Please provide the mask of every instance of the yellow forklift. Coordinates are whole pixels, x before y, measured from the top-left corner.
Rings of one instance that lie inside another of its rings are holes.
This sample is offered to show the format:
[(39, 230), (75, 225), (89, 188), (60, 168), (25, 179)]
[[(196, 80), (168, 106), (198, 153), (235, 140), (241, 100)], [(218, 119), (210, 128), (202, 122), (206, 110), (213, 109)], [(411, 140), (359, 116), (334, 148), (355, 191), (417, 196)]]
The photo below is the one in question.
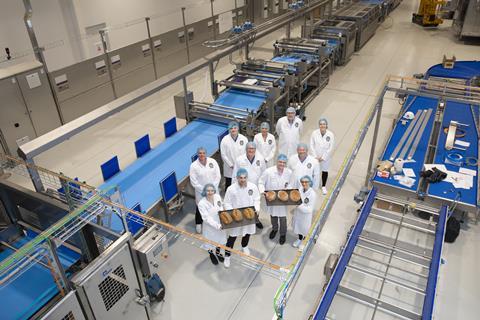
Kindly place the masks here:
[(439, 16), (441, 6), (445, 5), (447, 1), (435, 0), (420, 0), (420, 4), (417, 13), (412, 14), (412, 22), (420, 25), (424, 27), (435, 27), (444, 22)]

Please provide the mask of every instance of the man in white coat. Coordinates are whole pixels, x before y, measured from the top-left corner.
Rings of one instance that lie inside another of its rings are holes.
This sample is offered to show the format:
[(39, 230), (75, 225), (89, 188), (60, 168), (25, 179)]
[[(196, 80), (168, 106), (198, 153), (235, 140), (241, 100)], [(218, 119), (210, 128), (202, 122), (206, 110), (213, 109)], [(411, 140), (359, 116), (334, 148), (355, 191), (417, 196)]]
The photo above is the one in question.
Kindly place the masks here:
[(312, 187), (313, 183), (309, 176), (300, 177), (301, 185), (300, 191), (302, 202), (294, 211), (293, 224), (293, 229), (294, 233), (298, 234), (298, 238), (293, 244), (293, 246), (302, 250), (305, 248), (302, 242), (308, 233), (311, 226), (312, 218), (316, 203), (316, 195), (315, 191)]
[(269, 133), (270, 129), (269, 123), (263, 122), (260, 127), (261, 131), (254, 136), (254, 141), (257, 147), (257, 151), (262, 155), (265, 160), (267, 168), (273, 165), (276, 149), (276, 142), (274, 134)]
[[(258, 186), (258, 181), (261, 175), (266, 169), (266, 164), (263, 157), (257, 152), (256, 146), (254, 142), (248, 142), (246, 146), (246, 153), (240, 156), (236, 159), (234, 168), (234, 172), (238, 172), (239, 169), (242, 168), (246, 169), (248, 173), (248, 181)], [(256, 223), (257, 228), (263, 229), (263, 225), (257, 218)], [(236, 182), (236, 180), (232, 182)]]
[[(248, 181), (248, 173), (246, 169), (240, 168), (236, 174), (236, 182), (227, 188), (224, 199), (224, 206), (225, 210), (229, 210), (253, 206), (258, 214), (260, 207), (260, 194), (256, 185)], [(255, 234), (256, 230), (255, 224), (251, 224), (245, 226), (227, 229), (226, 230), (228, 237), (226, 246), (232, 248), (238, 236), (242, 237), (241, 243), (243, 252), (248, 255), (250, 255), (250, 251), (248, 245), (251, 234)], [(226, 251), (225, 256), (224, 264), (227, 269), (230, 265), (230, 252)]]
[(217, 190), (220, 183), (221, 177), (220, 170), (217, 162), (214, 158), (207, 157), (206, 153), (206, 149), (203, 147), (199, 147), (197, 150), (197, 155), (198, 157), (190, 166), (189, 174), (190, 178), (190, 182), (195, 191), (195, 201), (197, 206), (196, 211), (195, 217), (196, 229), (197, 233), (201, 233), (203, 220), (199, 211), (198, 205), (202, 197), (202, 193), (204, 186), (208, 183), (213, 184)]
[(300, 141), (300, 139), (303, 129), (303, 123), (301, 119), (296, 116), (296, 112), (293, 107), (289, 107), (286, 112), (286, 116), (283, 117), (278, 120), (276, 126), (276, 131), (279, 137), (279, 153), (284, 154), (288, 157), (287, 158), (294, 154), (297, 146)]
[[(277, 165), (269, 168), (263, 173), (259, 181), (259, 190), (262, 194), (267, 191), (276, 190), (290, 189), (294, 182), (292, 171), (286, 167), (287, 163), (287, 156), (281, 153), (277, 158)], [(272, 230), (269, 236), (270, 239), (274, 239), (278, 231), (280, 231), (279, 243), (283, 245), (286, 239), (287, 223), (287, 218), (288, 206), (267, 206), (266, 211), (271, 215)]]
[(225, 190), (230, 186), (232, 182), (233, 172), (235, 161), (239, 156), (245, 153), (245, 148), (248, 141), (246, 137), (239, 133), (239, 124), (236, 122), (230, 122), (228, 126), (229, 134), (224, 137), (221, 142), (220, 147), (221, 157), (223, 161), (223, 174), (225, 178)]
[(320, 178), (320, 169), (319, 162), (312, 156), (308, 154), (308, 147), (305, 143), (300, 143), (297, 147), (297, 154), (291, 156), (288, 161), (288, 166), (292, 171), (295, 178), (295, 183), (294, 188), (301, 188), (300, 178), (304, 176), (308, 176), (312, 178), (314, 188), (318, 189)]
[(313, 131), (311, 135), (310, 142), (310, 149), (312, 154), (319, 162), (322, 173), (322, 192), (325, 196), (327, 193), (326, 183), (328, 178), (328, 172), (330, 164), (330, 160), (333, 152), (335, 141), (334, 134), (328, 128), (328, 121), (324, 118), (319, 119), (319, 129)]

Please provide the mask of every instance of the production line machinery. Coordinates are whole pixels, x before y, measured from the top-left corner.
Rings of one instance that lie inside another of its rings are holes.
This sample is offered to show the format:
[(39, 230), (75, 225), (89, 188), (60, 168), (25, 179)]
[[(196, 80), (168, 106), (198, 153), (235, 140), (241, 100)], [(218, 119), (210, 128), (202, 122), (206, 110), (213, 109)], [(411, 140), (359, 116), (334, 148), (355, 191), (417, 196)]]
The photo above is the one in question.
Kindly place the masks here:
[[(296, 38), (277, 41), (274, 45), (274, 57), (269, 60), (250, 59), (237, 65), (230, 77), (213, 83), (213, 95), (216, 100), (212, 103), (194, 101), (191, 93), (186, 99), (182, 96), (176, 97), (175, 102), (177, 117), (187, 119), (205, 119), (225, 123), (236, 121), (240, 123), (242, 131), (251, 137), (256, 133), (261, 122), (266, 121), (273, 123), (285, 114), (285, 110), (290, 106), (295, 106), (298, 116), (303, 117), (306, 105), (311, 101), (328, 82), (331, 66), (330, 58), (334, 56), (334, 50), (325, 40), (303, 39)], [(184, 102), (188, 102), (187, 107)]]

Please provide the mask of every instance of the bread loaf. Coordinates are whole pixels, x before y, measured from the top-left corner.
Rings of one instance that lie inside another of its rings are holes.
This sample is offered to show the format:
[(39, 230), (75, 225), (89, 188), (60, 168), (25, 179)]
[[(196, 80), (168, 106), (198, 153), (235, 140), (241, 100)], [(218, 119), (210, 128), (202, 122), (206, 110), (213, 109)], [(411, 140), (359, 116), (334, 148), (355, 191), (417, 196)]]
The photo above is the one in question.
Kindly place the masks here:
[(277, 195), (278, 195), (279, 200), (284, 202), (288, 201), (289, 197), (288, 193), (287, 192), (282, 190), (283, 191), (279, 191)]
[(231, 215), (232, 215), (233, 219), (237, 222), (241, 222), (243, 220), (243, 216), (241, 211), (237, 209), (234, 209)]
[(243, 210), (243, 215), (246, 219), (251, 220), (255, 218), (255, 211), (251, 208), (247, 208)]
[(297, 201), (301, 200), (301, 196), (299, 191), (297, 190), (291, 190), (289, 196), (291, 201), (294, 202), (299, 202)]
[(228, 212), (221, 212), (220, 214), (220, 218), (221, 222), (225, 225), (228, 225), (233, 222), (233, 220), (231, 216)]
[(268, 191), (266, 194), (266, 200), (270, 202), (275, 200), (276, 198), (276, 192), (274, 191)]

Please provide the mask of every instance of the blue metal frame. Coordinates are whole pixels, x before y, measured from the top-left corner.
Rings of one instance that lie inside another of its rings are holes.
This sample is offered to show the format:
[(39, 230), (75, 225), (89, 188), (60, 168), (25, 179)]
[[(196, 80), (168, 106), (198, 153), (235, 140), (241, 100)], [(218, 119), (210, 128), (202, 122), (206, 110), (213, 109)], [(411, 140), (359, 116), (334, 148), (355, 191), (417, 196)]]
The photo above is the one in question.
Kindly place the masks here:
[(102, 174), (104, 181), (106, 181), (112, 177), (119, 172), (120, 172), (118, 157), (114, 155), (114, 157), (102, 164), (101, 167)]
[(149, 151), (151, 150), (149, 135), (147, 134), (134, 142), (136, 154), (137, 158), (139, 158)]
[(370, 192), (362, 208), (356, 223), (350, 235), (346, 246), (341, 255), (336, 267), (333, 275), (328, 284), (322, 299), (313, 317), (314, 320), (326, 319), (325, 318), (335, 296), (336, 292), (345, 272), (348, 263), (356, 246), (358, 239), (363, 229), (370, 212), (372, 206), (374, 202), (377, 191), (374, 187)]
[(177, 132), (177, 129), (176, 118), (174, 117), (164, 123), (164, 126), (165, 138), (167, 138), (171, 136)]
[(174, 171), (173, 171), (163, 179), (160, 182), (160, 186), (162, 195), (162, 199), (166, 202), (164, 203), (169, 203), (178, 193), (178, 187), (177, 182), (176, 175)]
[(435, 239), (432, 255), (425, 297), (422, 312), (422, 320), (428, 320), (432, 319), (436, 292), (437, 283), (440, 265), (441, 261), (441, 257), (445, 233), (446, 228), (446, 224), (448, 213), (448, 206), (443, 206), (440, 212), (436, 230)]

